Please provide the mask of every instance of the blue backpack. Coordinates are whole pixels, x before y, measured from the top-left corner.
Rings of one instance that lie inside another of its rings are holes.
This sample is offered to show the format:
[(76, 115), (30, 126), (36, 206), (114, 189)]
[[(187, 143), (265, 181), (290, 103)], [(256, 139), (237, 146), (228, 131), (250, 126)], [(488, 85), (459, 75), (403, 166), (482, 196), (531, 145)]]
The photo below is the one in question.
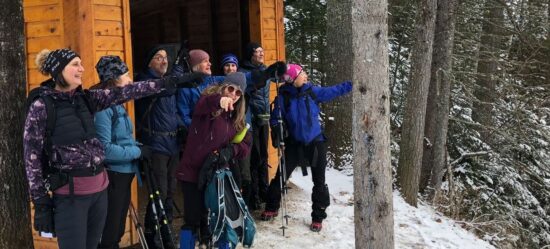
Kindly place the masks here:
[(205, 194), (205, 202), (208, 213), (208, 224), (209, 230), (212, 235), (212, 241), (216, 242), (220, 240), (230, 242), (231, 248), (235, 248), (240, 241), (244, 247), (251, 247), (253, 243), (256, 230), (255, 223), (243, 199), (239, 189), (233, 178), (231, 171), (225, 167), (221, 169), (217, 169), (206, 187)]

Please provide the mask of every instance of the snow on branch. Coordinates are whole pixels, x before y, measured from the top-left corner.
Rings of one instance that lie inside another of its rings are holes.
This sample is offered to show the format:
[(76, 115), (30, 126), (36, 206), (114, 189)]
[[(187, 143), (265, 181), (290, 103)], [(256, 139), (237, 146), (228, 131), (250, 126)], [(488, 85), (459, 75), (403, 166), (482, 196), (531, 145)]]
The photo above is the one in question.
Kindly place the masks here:
[(490, 152), (486, 151), (480, 151), (478, 152), (473, 152), (463, 153), (460, 157), (456, 159), (452, 162), (449, 164), (452, 166), (457, 164), (463, 160), (467, 158), (481, 156), (487, 155)]

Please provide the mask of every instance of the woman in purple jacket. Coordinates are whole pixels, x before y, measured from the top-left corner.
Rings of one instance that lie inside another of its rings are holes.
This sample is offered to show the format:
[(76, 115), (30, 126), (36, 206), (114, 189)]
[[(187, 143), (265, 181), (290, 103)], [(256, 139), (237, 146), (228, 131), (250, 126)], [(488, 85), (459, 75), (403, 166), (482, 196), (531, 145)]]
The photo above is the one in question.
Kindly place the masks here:
[(58, 49), (53, 51), (44, 50), (39, 53), (36, 60), (38, 68), (43, 74), (51, 77), (38, 90), (32, 90), (30, 96), (35, 96), (30, 104), (25, 122), (23, 140), (25, 165), (31, 199), (34, 205), (34, 228), (39, 232), (52, 233), (57, 236), (60, 249), (80, 248), (85, 249), (96, 249), (101, 236), (107, 212), (107, 188), (109, 181), (103, 165), (105, 157), (104, 147), (97, 137), (94, 122), (94, 114), (109, 107), (121, 104), (129, 100), (143, 97), (177, 87), (189, 87), (193, 84), (181, 84), (189, 81), (185, 76), (145, 81), (110, 89), (84, 90), (81, 85), (84, 69), (79, 55), (70, 49)]
[(185, 150), (176, 173), (176, 178), (182, 182), (184, 201), (185, 224), (180, 233), (180, 249), (194, 248), (195, 237), (199, 237), (202, 244), (208, 240), (209, 235), (206, 221), (207, 215), (204, 202), (204, 192), (198, 189), (199, 173), (206, 158), (213, 153), (218, 156), (217, 164), (231, 164), (232, 159), (242, 159), (250, 153), (251, 137), (248, 133), (240, 144), (230, 143), (234, 136), (245, 128), (245, 101), (242, 95), (246, 88), (246, 81), (244, 73), (236, 72), (226, 76), (222, 84), (213, 85), (204, 90), (194, 110), (186, 144)]

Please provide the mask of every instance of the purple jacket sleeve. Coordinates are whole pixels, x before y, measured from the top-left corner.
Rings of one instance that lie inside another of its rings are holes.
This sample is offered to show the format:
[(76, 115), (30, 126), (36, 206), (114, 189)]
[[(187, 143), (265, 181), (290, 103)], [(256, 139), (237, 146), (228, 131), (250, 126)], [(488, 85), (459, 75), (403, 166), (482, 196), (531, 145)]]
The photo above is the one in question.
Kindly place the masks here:
[(164, 81), (156, 79), (152, 80), (148, 80), (139, 82), (134, 82), (133, 84), (129, 84), (123, 87), (117, 87), (110, 89), (101, 89), (87, 90), (88, 95), (95, 101), (96, 111), (100, 111), (114, 105), (118, 105), (123, 103), (132, 99), (137, 99), (158, 93), (164, 90)]
[(46, 129), (46, 119), (47, 114), (44, 102), (40, 98), (30, 106), (24, 126), (23, 142), (24, 158), (25, 168), (29, 186), (29, 190), (32, 200), (35, 200), (46, 195), (47, 193), (43, 183), (42, 170), (42, 163), (41, 159), (43, 151), (44, 141)]

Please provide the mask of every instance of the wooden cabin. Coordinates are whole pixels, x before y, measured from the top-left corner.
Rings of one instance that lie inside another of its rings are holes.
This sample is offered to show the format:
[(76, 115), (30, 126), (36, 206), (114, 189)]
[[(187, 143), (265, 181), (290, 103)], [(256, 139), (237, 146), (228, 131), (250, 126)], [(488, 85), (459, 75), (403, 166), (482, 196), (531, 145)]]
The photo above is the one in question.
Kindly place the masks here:
[[(234, 53), (241, 58), (244, 48), (249, 41), (260, 42), (265, 51), (266, 65), (285, 58), (283, 11), (283, 0), (23, 0), (26, 43), (27, 67), (27, 90), (34, 88), (48, 78), (39, 73), (34, 62), (37, 53), (43, 49), (71, 48), (80, 54), (85, 69), (84, 78), (84, 87), (89, 87), (99, 81), (94, 65), (102, 55), (118, 55), (129, 65), (130, 71), (142, 69), (144, 64), (143, 59), (147, 48), (155, 44), (173, 44), (176, 49), (181, 40), (188, 40), (190, 49), (198, 48), (206, 50), (211, 56), (214, 73), (221, 73), (219, 62), (221, 55), (228, 52)], [(137, 235), (128, 218), (127, 229), (121, 245), (127, 246), (138, 242)], [(57, 248), (56, 240), (39, 237), (34, 230), (35, 248)], [(270, 165), (277, 165), (277, 152), (271, 148), (270, 155)], [(138, 202), (137, 187), (134, 182), (132, 194), (132, 202), (136, 207)], [(134, 117), (133, 103), (128, 103), (127, 108), (131, 117)], [(277, 168), (272, 166), (272, 172)]]

